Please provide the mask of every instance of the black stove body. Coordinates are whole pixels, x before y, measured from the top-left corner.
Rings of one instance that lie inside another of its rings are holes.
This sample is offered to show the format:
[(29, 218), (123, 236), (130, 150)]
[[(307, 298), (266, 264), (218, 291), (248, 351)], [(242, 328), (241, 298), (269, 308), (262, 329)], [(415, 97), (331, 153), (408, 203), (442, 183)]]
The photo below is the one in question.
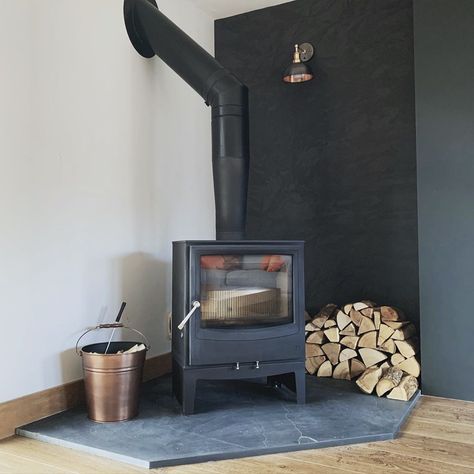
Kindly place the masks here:
[[(271, 384), (282, 383), (295, 392), (298, 404), (305, 402), (304, 293), (303, 242), (297, 241), (181, 241), (173, 243), (172, 348), (173, 360), (173, 391), (182, 405), (184, 414), (193, 414), (197, 380), (202, 379), (232, 379), (267, 378)], [(186, 317), (193, 308), (193, 314), (185, 321)]]

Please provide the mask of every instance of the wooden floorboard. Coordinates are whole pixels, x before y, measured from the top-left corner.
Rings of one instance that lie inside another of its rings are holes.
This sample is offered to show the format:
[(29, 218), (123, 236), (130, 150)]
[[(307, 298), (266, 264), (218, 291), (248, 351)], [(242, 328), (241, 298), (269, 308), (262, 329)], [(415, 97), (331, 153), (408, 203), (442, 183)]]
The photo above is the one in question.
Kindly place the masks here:
[(411, 435), (405, 432), (401, 437), (393, 441), (389, 441), (382, 443), (367, 445), (369, 446), (391, 452), (398, 455), (407, 455), (423, 459), (434, 460), (440, 462), (449, 462), (450, 464), (457, 465), (474, 469), (474, 457), (472, 453), (472, 446), (465, 443), (454, 443), (449, 441), (432, 438), (424, 436)]
[(425, 436), (429, 433), (430, 437), (440, 440), (444, 440), (454, 442), (470, 444), (472, 449), (474, 449), (474, 426), (460, 423), (452, 423), (435, 420), (429, 421), (423, 418), (412, 417), (403, 428), (402, 433), (406, 433), (419, 436)]
[[(423, 396), (408, 421), (403, 427), (399, 438), (391, 441), (288, 453), (157, 469), (151, 471), (160, 474), (235, 474), (306, 473), (341, 474), (347, 473), (380, 474), (455, 474), (474, 473), (474, 403)], [(63, 473), (88, 474), (108, 474), (145, 473), (150, 471), (68, 449), (24, 438), (14, 437), (0, 442), (0, 474), (59, 474)]]
[(447, 404), (445, 399), (440, 399), (438, 400), (432, 397), (422, 397), (420, 401), (418, 402), (416, 415), (418, 420), (424, 419), (427, 421), (446, 422), (450, 422), (474, 425), (474, 411), (469, 409), (469, 402), (461, 402), (452, 400), (448, 400)]
[[(334, 448), (318, 452), (306, 452), (302, 453), (301, 458), (319, 465), (330, 467), (335, 466), (353, 473), (370, 474), (386, 473), (387, 474), (397, 473), (424, 474), (438, 474), (447, 473), (451, 468), (450, 463), (435, 461), (426, 457), (420, 457), (407, 454), (396, 453), (384, 450), (383, 443), (382, 446), (376, 448), (363, 446), (346, 449)], [(464, 473), (472, 473), (471, 468), (457, 465), (456, 470), (459, 474)], [(289, 456), (295, 457), (295, 453)]]

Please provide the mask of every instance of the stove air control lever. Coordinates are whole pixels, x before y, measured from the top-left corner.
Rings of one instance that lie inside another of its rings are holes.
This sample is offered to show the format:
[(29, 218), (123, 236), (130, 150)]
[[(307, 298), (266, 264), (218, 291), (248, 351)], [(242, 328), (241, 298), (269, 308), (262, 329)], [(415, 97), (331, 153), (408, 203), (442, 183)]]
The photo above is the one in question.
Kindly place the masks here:
[(240, 364), (241, 363), (237, 362), (236, 361), (235, 370), (240, 370)]
[(255, 365), (255, 369), (260, 369), (260, 362), (258, 361), (256, 361)]
[(199, 301), (193, 301), (192, 303), (192, 307), (191, 309), (178, 326), (179, 331), (183, 331), (184, 328), (189, 319), (191, 318), (194, 313), (201, 305)]

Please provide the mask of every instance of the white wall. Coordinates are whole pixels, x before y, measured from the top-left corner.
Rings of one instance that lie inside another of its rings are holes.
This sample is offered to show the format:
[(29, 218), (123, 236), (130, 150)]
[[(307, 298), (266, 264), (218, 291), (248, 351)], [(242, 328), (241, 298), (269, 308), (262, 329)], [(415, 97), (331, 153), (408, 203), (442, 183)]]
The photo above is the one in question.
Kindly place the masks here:
[(213, 0), (193, 0), (194, 4), (203, 10), (209, 13), (213, 18), (217, 19), (231, 16), (259, 9), (261, 9), (289, 2), (290, 0)]
[[(153, 347), (150, 356), (169, 351), (165, 314), (170, 308), (171, 240), (189, 238), (214, 238), (214, 210), (211, 169), (210, 114), (202, 99), (158, 59), (145, 60), (136, 53), (129, 42), (122, 19), (122, 0), (0, 0), (0, 292), (2, 381), (0, 385), (0, 402), (80, 378), (80, 360), (73, 352), (74, 343), (85, 327), (113, 319), (122, 299), (127, 301), (126, 321), (149, 335)], [(213, 46), (213, 24), (211, 18), (185, 0), (160, 0), (160, 9), (211, 52)]]

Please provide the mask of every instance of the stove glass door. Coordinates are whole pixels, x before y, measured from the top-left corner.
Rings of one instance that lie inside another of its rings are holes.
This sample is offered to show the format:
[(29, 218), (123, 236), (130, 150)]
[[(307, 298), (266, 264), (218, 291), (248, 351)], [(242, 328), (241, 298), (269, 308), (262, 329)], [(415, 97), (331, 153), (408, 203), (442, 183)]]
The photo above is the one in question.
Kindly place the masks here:
[(201, 303), (201, 328), (259, 327), (286, 324), (293, 322), (292, 267), (292, 255), (248, 254), (233, 255), (229, 254), (219, 255), (200, 255)]

